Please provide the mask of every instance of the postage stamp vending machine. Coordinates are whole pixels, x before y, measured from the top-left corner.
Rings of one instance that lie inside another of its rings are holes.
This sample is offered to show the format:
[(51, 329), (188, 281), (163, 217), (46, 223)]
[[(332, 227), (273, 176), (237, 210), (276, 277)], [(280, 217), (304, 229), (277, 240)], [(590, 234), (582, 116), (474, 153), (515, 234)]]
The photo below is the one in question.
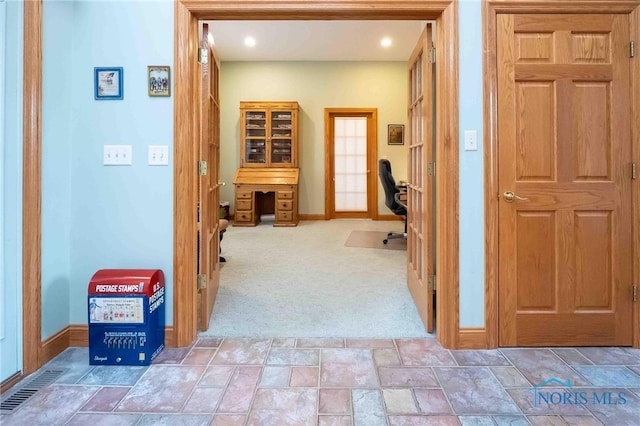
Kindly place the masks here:
[(89, 356), (91, 365), (148, 365), (164, 349), (165, 329), (165, 282), (162, 270), (154, 269), (104, 269), (96, 272), (89, 283), (88, 291)]

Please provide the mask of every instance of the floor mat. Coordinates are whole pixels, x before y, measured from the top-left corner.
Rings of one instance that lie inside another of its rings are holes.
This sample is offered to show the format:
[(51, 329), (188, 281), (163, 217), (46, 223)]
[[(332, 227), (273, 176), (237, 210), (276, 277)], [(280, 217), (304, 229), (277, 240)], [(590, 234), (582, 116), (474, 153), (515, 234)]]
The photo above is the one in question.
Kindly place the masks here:
[(407, 246), (406, 239), (400, 238), (390, 239), (387, 244), (383, 244), (382, 240), (386, 238), (387, 232), (373, 231), (359, 231), (352, 231), (344, 245), (350, 247), (375, 248), (393, 250), (406, 250)]

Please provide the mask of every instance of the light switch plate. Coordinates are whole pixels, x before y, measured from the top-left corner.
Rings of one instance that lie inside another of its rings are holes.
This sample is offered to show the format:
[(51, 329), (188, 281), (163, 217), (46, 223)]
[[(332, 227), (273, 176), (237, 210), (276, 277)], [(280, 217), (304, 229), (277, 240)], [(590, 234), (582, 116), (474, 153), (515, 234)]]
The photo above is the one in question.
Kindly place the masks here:
[(103, 150), (103, 165), (132, 165), (132, 145), (104, 145)]
[(464, 135), (464, 149), (467, 151), (473, 150), (477, 150), (478, 149), (477, 140), (477, 131), (475, 130), (465, 130)]
[(163, 165), (168, 165), (169, 149), (168, 145), (148, 145), (148, 165), (158, 166)]

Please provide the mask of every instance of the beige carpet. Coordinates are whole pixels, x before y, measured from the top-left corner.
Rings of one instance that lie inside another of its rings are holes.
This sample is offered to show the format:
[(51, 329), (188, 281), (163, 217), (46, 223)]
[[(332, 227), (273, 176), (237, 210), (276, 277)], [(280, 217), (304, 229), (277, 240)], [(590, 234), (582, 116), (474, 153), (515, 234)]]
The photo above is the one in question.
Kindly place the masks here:
[(407, 246), (405, 238), (398, 238), (390, 239), (387, 244), (383, 244), (383, 239), (385, 239), (388, 232), (372, 231), (352, 231), (344, 245), (350, 247), (373, 248), (392, 250), (406, 250)]

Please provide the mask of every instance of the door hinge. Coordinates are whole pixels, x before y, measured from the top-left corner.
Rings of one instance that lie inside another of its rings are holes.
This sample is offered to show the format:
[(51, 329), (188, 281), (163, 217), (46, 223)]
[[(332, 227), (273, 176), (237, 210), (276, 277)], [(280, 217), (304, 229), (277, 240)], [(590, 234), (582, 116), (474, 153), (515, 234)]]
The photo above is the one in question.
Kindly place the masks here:
[(630, 53), (630, 58), (634, 58), (635, 56), (635, 43), (634, 41), (630, 41), (630, 47), (629, 45)]
[(633, 301), (636, 302), (637, 302), (638, 298), (638, 287), (639, 286), (635, 285), (633, 287)]
[(201, 64), (208, 64), (208, 48), (199, 48), (198, 53), (198, 62)]
[(197, 277), (197, 288), (198, 290), (205, 289), (207, 286), (207, 279), (206, 275), (202, 274), (198, 274)]
[(198, 171), (200, 176), (206, 176), (207, 174), (207, 161), (199, 161), (198, 166)]
[(432, 46), (430, 54), (431, 64), (436, 63), (436, 48)]
[(637, 179), (637, 166), (635, 162), (633, 162), (632, 165), (632, 179)]
[(428, 287), (430, 291), (435, 291), (436, 289), (436, 275), (432, 275), (428, 277)]
[(427, 163), (427, 175), (435, 177), (436, 173), (436, 166), (435, 162), (429, 162), (431, 163)]

